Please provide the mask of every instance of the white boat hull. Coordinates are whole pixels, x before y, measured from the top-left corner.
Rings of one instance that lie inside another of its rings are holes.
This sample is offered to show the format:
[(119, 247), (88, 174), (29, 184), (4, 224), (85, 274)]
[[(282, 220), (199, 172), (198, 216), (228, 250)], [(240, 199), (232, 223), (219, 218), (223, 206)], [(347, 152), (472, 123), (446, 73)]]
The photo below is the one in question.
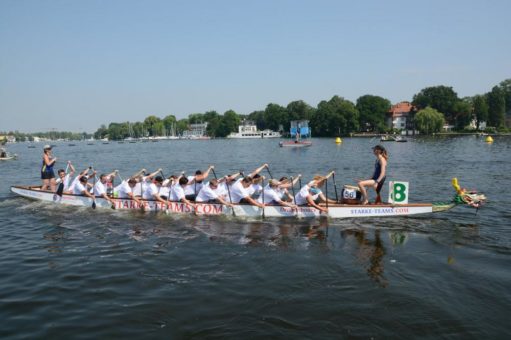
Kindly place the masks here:
[[(323, 213), (315, 208), (304, 206), (293, 209), (282, 206), (265, 206), (264, 211), (264, 217), (313, 217), (326, 216), (334, 218), (374, 217), (391, 216), (403, 216), (429, 213), (433, 212), (433, 205), (428, 203), (420, 204), (392, 205), (388, 204), (376, 205), (360, 205), (330, 204), (328, 213)], [(236, 216), (245, 217), (256, 217), (263, 216), (263, 209), (255, 206), (238, 204), (231, 208), (222, 204), (208, 203), (196, 203), (197, 211), (193, 211), (192, 207), (180, 202), (169, 202), (170, 207), (160, 202), (149, 200), (140, 200), (141, 204), (129, 199), (114, 199), (115, 208), (119, 210), (142, 210), (142, 205), (144, 211), (165, 211), (170, 213), (206, 215), (233, 215), (233, 209)], [(54, 203), (74, 206), (91, 207), (93, 199), (78, 195), (64, 194), (60, 197), (50, 191), (42, 191), (37, 187), (12, 186), (10, 191), (23, 197)], [(111, 205), (105, 198), (96, 197), (96, 208), (110, 209)]]

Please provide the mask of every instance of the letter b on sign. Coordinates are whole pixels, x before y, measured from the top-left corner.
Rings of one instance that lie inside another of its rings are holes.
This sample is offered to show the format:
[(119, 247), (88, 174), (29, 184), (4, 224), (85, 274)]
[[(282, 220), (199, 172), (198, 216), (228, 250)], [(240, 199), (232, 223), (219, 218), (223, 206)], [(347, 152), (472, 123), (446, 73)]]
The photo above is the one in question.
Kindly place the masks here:
[(390, 183), (389, 181), (389, 203), (400, 204), (407, 204), (408, 202), (408, 196), (409, 184), (410, 183), (406, 182), (391, 181)]

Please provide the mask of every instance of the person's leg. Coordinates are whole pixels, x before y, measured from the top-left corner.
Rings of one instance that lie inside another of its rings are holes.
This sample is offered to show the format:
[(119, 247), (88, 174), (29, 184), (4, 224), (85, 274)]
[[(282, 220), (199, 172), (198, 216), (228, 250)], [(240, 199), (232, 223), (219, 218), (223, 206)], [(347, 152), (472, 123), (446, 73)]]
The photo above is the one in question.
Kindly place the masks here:
[(366, 180), (358, 182), (358, 186), (362, 194), (362, 204), (364, 205), (368, 203), (368, 195), (367, 191), (365, 187), (369, 187), (374, 186), (375, 182), (374, 180), (370, 179), (371, 180)]
[(49, 180), (50, 179), (42, 179), (42, 185), (41, 190), (48, 190), (50, 185)]
[(55, 178), (51, 178), (49, 181), (50, 189), (52, 192), (56, 192), (56, 183)]

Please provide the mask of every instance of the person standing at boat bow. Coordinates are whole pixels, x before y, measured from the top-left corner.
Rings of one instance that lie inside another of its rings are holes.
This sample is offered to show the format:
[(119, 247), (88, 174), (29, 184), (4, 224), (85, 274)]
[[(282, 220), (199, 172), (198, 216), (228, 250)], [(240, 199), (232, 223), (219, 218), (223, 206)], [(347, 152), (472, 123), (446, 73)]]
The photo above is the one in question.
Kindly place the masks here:
[(373, 175), (371, 179), (358, 181), (358, 185), (362, 194), (362, 205), (368, 204), (368, 195), (366, 187), (372, 187), (376, 190), (377, 194), (377, 204), (379, 199), (379, 193), (385, 181), (386, 177), (386, 171), (388, 156), (387, 150), (381, 145), (377, 145), (373, 148), (373, 152), (376, 158), (375, 167)]
[(53, 168), (57, 160), (57, 158), (52, 155), (52, 147), (49, 145), (45, 145), (43, 151), (43, 156), (41, 172), (42, 186), (41, 190), (50, 190), (54, 192), (56, 191), (56, 184), (54, 170)]

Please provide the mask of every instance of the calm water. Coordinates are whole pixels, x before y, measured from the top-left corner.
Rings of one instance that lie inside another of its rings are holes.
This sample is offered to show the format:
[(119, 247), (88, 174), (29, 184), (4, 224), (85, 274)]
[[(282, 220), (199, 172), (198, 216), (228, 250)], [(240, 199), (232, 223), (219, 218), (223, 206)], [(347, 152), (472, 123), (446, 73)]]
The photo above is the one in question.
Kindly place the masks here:
[[(37, 183), (42, 144), (31, 150), (25, 144), (10, 145), (8, 150), (18, 153), (20, 160), (0, 163), (0, 336), (14, 338), (295, 338), (390, 337), (407, 339), (411, 337), (441, 338), (504, 338), (510, 333), (509, 314), (511, 307), (511, 251), (510, 220), (511, 138), (496, 138), (492, 146), (473, 136), (435, 139), (419, 138), (407, 143), (386, 143), (390, 156), (388, 179), (410, 181), (410, 202), (423, 202), (451, 199), (453, 192), (449, 180), (456, 175), (462, 187), (474, 188), (487, 194), (489, 202), (475, 214), (475, 209), (460, 207), (445, 213), (416, 217), (331, 220), (247, 220), (231, 218), (203, 218), (83, 209), (49, 205), (16, 197), (8, 191), (11, 185)], [(335, 168), (337, 184), (354, 184), (354, 179), (371, 176), (374, 159), (370, 148), (378, 141), (369, 139), (347, 139), (339, 146), (326, 139), (314, 141), (314, 146), (305, 150), (280, 149), (275, 140), (245, 140), (175, 141), (152, 143), (95, 145), (59, 143), (54, 151), (62, 166), (70, 158), (79, 169), (92, 165), (101, 171), (119, 169), (124, 177), (143, 167), (150, 169), (162, 167), (167, 174), (206, 168), (208, 164), (215, 164), (218, 175), (243, 169), (248, 171), (267, 161), (274, 176), (303, 174), (306, 178)]]

